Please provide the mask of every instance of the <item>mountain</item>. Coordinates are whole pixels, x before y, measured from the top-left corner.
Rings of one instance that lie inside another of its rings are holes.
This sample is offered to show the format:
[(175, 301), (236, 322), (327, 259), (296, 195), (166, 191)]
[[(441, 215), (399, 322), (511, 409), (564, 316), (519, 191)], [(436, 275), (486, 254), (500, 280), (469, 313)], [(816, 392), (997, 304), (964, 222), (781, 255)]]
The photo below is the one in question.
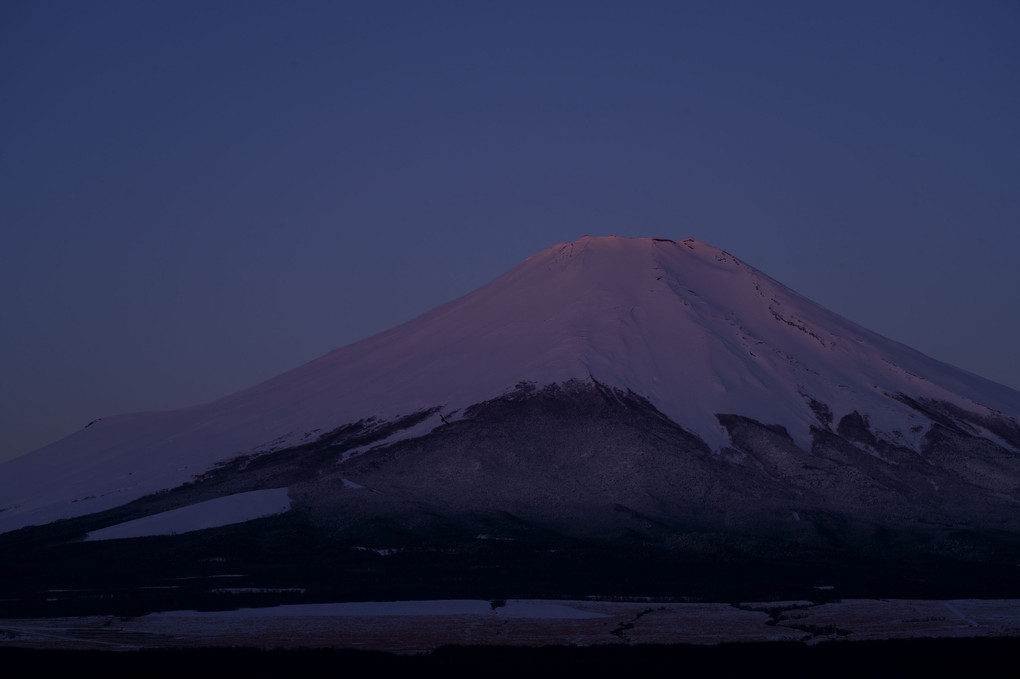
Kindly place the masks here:
[(174, 411), (105, 417), (63, 440), (0, 466), (0, 531), (52, 524), (68, 540), (188, 507), (215, 514), (223, 497), (289, 500), (287, 516), (334, 539), (394, 546), (407, 539), (478, 538), (525, 541), (539, 535), (599, 544), (637, 544), (674, 553), (789, 555), (801, 550), (841, 550), (855, 554), (922, 554), (976, 561), (1011, 552), (1020, 541), (1020, 393), (925, 356), (824, 309), (725, 252), (694, 240), (586, 237), (539, 252), (492, 282), (409, 322), (338, 350), (259, 385), (213, 402)]

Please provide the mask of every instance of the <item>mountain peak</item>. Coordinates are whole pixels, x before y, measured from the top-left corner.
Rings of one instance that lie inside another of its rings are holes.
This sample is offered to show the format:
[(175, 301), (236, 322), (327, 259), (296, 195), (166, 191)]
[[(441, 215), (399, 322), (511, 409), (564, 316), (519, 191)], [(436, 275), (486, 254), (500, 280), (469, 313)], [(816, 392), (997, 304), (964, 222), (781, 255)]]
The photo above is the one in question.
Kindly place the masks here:
[(692, 238), (687, 238), (679, 241), (660, 237), (638, 237), (600, 236), (585, 235), (573, 241), (557, 244), (538, 253), (533, 257), (554, 258), (561, 258), (589, 251), (597, 252), (609, 257), (634, 257), (642, 255), (653, 257), (664, 254), (683, 252), (691, 253), (708, 260), (740, 266), (739, 260), (728, 252)]

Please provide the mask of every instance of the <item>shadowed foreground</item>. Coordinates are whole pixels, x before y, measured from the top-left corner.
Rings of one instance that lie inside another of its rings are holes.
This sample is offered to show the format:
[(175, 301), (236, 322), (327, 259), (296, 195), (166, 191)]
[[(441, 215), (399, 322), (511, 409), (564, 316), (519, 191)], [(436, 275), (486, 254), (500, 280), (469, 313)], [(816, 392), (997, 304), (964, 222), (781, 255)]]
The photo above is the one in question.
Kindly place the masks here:
[(811, 646), (792, 642), (706, 646), (623, 646), (522, 648), (518, 647), (444, 647), (426, 655), (402, 656), (369, 651), (331, 650), (260, 651), (246, 648), (219, 648), (184, 650), (155, 650), (121, 653), (90, 651), (37, 651), (21, 649), (0, 649), (0, 662), (7, 673), (92, 670), (103, 672), (103, 676), (214, 676), (228, 671), (234, 676), (334, 676), (360, 670), (444, 672), (449, 677), (485, 672), (483, 676), (517, 676), (526, 671), (532, 676), (561, 676), (565, 670), (593, 671), (603, 676), (610, 672), (630, 673), (640, 669), (710, 670), (717, 675), (745, 670), (755, 677), (790, 676), (791, 672), (804, 676), (855, 677), (930, 676), (959, 672), (982, 677), (1011, 676), (1008, 661), (1016, 645), (1016, 639), (995, 639), (917, 640), (843, 643), (829, 642)]

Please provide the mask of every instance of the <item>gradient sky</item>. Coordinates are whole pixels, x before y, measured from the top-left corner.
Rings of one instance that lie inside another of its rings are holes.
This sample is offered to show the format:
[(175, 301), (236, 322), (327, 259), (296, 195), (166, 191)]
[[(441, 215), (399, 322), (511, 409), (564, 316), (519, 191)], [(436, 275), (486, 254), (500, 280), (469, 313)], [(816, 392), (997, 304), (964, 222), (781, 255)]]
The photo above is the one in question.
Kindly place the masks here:
[(99, 415), (187, 406), (232, 393), (467, 293), (539, 250), (586, 234), (696, 238), (729, 252), (840, 314), (926, 354), (1020, 389), (1020, 5), (1016, 1), (822, 2), (523, 2), (245, 2), (3, 0), (0, 17), (0, 460), (65, 437)]

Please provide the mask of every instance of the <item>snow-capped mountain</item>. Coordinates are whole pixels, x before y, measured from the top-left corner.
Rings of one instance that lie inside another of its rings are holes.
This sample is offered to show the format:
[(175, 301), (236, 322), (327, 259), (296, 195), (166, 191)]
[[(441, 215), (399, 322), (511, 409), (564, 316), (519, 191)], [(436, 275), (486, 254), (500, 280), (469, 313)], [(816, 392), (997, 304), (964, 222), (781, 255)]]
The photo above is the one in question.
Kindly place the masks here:
[[(259, 385), (213, 402), (174, 411), (105, 417), (63, 440), (0, 466), (0, 531), (107, 511), (107, 524), (244, 491), (287, 487), (295, 510), (341, 530), (378, 515), (412, 526), (421, 517), (494, 516), (497, 512), (579, 533), (613, 523), (660, 526), (650, 531), (682, 541), (680, 525), (735, 525), (745, 532), (761, 521), (803, 523), (812, 512), (843, 512), (859, 521), (934, 521), (1017, 531), (1020, 478), (1020, 393), (922, 355), (828, 311), (723, 251), (696, 241), (586, 237), (541, 251), (482, 288), (387, 331), (342, 348)], [(154, 494), (163, 498), (145, 510), (111, 511)]]

